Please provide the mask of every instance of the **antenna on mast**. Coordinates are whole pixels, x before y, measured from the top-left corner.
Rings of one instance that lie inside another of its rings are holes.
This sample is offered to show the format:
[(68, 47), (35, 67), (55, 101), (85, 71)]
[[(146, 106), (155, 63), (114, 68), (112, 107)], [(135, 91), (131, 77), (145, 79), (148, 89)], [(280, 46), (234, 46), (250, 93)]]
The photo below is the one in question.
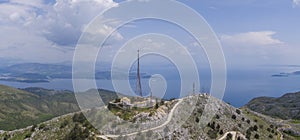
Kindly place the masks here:
[(143, 97), (141, 84), (140, 69), (139, 57), (141, 57), (139, 55), (140, 51), (138, 48), (137, 53), (138, 51), (137, 58), (137, 66), (138, 64), (137, 71), (137, 81), (135, 82), (137, 82), (136, 86), (136, 90), (137, 94), (138, 94), (142, 97)]
[(195, 95), (195, 81), (193, 84), (193, 95)]

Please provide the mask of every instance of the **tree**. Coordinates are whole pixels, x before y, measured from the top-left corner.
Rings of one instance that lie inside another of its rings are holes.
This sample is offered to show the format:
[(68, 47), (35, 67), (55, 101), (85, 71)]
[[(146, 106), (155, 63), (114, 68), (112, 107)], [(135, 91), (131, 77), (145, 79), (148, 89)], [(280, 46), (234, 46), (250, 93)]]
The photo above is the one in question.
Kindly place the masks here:
[(219, 130), (220, 129), (220, 125), (218, 124), (217, 123), (216, 129)]
[(263, 125), (259, 125), (259, 128), (262, 129), (263, 129), (264, 126)]
[(159, 107), (158, 103), (155, 104), (155, 109), (158, 109)]
[(274, 128), (273, 130), (272, 128), (271, 133), (275, 133)]
[(241, 114), (241, 111), (238, 109), (236, 109), (236, 113), (239, 114)]
[(259, 139), (259, 135), (257, 134), (255, 134), (254, 138), (257, 139)]
[(258, 130), (258, 126), (256, 125), (254, 125), (253, 128), (254, 131), (257, 131)]
[(198, 117), (197, 116), (195, 120), (198, 124), (199, 122), (200, 121)]
[(213, 129), (215, 129), (215, 123), (214, 121), (211, 125), (210, 123), (210, 128)]
[(47, 126), (45, 124), (41, 124), (39, 127), (39, 130), (41, 130), (45, 128)]
[(234, 119), (236, 119), (236, 115), (233, 114), (232, 117), (232, 119), (236, 120)]
[(85, 129), (83, 130), (82, 126), (81, 128), (80, 126), (77, 122), (74, 127), (71, 131), (65, 138), (67, 140), (77, 140), (84, 139), (88, 138), (89, 134), (89, 130)]
[(74, 123), (75, 122), (84, 123), (84, 122), (86, 119), (83, 113), (77, 113), (75, 114), (74, 115), (72, 119)]
[(223, 130), (220, 130), (219, 133), (221, 135), (225, 134), (224, 133)]
[(251, 132), (249, 135), (247, 132), (246, 137), (246, 138), (250, 140), (251, 136)]
[(61, 129), (64, 128), (69, 124), (68, 120), (64, 120), (61, 124), (60, 127)]
[(231, 133), (228, 133), (226, 137), (226, 140), (231, 140), (233, 136)]
[(163, 105), (164, 105), (165, 101), (163, 100), (161, 100), (160, 104)]
[(28, 133), (25, 135), (25, 139), (30, 138), (31, 138), (32, 133)]
[(35, 124), (34, 124), (31, 129), (31, 132), (34, 132), (35, 130), (36, 127), (37, 129), (37, 125)]
[(251, 121), (249, 119), (246, 121), (249, 125)]
[(216, 139), (217, 137), (217, 132), (213, 130), (209, 130), (207, 133), (207, 134), (210, 138), (211, 139)]
[(239, 127), (241, 128), (242, 126), (243, 125), (239, 123), (238, 126)]
[(270, 134), (268, 137), (272, 139), (273, 137), (274, 136)]
[(246, 135), (250, 135), (251, 137), (251, 127), (247, 129), (246, 134)]

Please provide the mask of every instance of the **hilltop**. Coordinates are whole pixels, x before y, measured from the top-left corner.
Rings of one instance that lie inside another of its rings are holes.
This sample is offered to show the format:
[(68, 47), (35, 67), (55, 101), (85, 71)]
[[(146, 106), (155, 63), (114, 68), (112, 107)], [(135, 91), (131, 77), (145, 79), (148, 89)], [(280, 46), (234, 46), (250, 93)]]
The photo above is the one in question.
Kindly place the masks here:
[[(23, 129), (14, 131), (2, 132), (0, 136), (8, 138), (16, 138), (25, 139), (23, 138), (39, 139), (43, 138), (50, 139), (128, 139), (160, 139), (164, 138), (169, 139), (282, 139), (295, 139), (299, 138), (300, 127), (292, 122), (272, 118), (250, 110), (250, 109), (244, 107), (239, 109), (235, 108), (220, 100), (207, 95), (194, 95), (182, 99), (178, 99), (170, 101), (166, 101), (161, 107), (165, 109), (166, 115), (161, 118), (164, 121), (155, 125), (155, 127), (151, 126), (152, 116), (153, 118), (158, 111), (157, 109), (152, 115), (145, 113), (139, 117), (146, 117), (150, 119), (141, 119), (146, 127), (144, 128), (133, 125), (126, 126), (121, 122), (106, 121), (112, 118), (105, 118), (106, 113), (102, 111), (103, 108), (94, 109), (85, 111), (84, 114), (96, 114), (95, 116), (102, 114), (99, 124), (100, 126), (104, 122), (109, 122), (113, 127), (108, 126), (106, 130), (97, 131), (85, 118), (82, 113), (68, 114), (40, 124)], [(214, 105), (208, 108), (209, 113), (216, 111), (211, 120), (210, 120), (201, 128), (201, 117), (203, 114), (205, 106), (208, 101)], [(184, 115), (186, 120), (179, 128), (176, 124)], [(186, 112), (187, 108), (190, 104), (194, 104), (195, 108), (190, 112)], [(124, 132), (128, 135), (121, 136), (117, 135)], [(97, 116), (92, 120), (97, 121)], [(119, 129), (124, 127), (126, 129)], [(136, 131), (133, 129), (137, 127)], [(109, 134), (105, 132), (111, 132)]]

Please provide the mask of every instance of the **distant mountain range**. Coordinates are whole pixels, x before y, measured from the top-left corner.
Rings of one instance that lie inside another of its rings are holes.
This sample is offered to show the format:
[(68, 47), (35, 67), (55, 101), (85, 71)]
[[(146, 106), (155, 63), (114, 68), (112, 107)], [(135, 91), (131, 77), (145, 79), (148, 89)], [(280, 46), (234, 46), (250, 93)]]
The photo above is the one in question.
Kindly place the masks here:
[[(51, 64), (29, 63), (26, 63), (22, 64), (18, 64), (10, 66), (3, 68), (0, 69), (0, 80), (11, 81), (22, 82), (31, 83), (48, 82), (52, 79), (71, 79), (72, 77), (72, 68), (71, 66), (61, 65)], [(97, 71), (95, 74), (95, 78), (98, 79), (111, 79), (111, 71)], [(121, 73), (121, 72), (117, 74), (116, 79), (124, 79), (128, 75), (125, 73)], [(149, 74), (145, 73), (141, 73), (141, 78), (148, 78), (152, 77)], [(135, 79), (136, 77), (136, 73), (129, 73), (129, 78), (131, 79)], [(80, 77), (80, 76), (76, 78), (88, 78), (84, 76)]]

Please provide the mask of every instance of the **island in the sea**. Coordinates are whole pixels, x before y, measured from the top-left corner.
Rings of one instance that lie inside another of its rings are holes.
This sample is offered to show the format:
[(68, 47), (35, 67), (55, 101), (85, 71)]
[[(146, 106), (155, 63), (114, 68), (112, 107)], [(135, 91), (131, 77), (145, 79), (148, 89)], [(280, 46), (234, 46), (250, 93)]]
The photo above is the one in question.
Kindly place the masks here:
[(300, 71), (295, 71), (293, 72), (288, 73), (286, 72), (282, 72), (278, 74), (273, 74), (272, 77), (284, 77), (295, 76), (300, 75)]
[[(72, 68), (71, 66), (63, 65), (51, 64), (29, 63), (25, 63), (23, 64), (18, 64), (6, 67), (0, 68), (0, 80), (7, 81), (21, 82), (30, 83), (36, 83), (49, 82), (53, 79), (72, 79)], [(96, 71), (95, 75), (95, 79), (100, 79), (111, 80), (111, 71)], [(129, 74), (123, 73), (119, 73), (113, 78), (120, 79), (124, 79), (128, 78), (131, 79), (135, 79), (136, 77), (136, 72), (130, 72)], [(146, 78), (146, 79), (151, 77), (151, 75), (147, 73), (140, 73), (141, 78)], [(76, 77), (79, 78), (85, 79), (89, 77)]]

